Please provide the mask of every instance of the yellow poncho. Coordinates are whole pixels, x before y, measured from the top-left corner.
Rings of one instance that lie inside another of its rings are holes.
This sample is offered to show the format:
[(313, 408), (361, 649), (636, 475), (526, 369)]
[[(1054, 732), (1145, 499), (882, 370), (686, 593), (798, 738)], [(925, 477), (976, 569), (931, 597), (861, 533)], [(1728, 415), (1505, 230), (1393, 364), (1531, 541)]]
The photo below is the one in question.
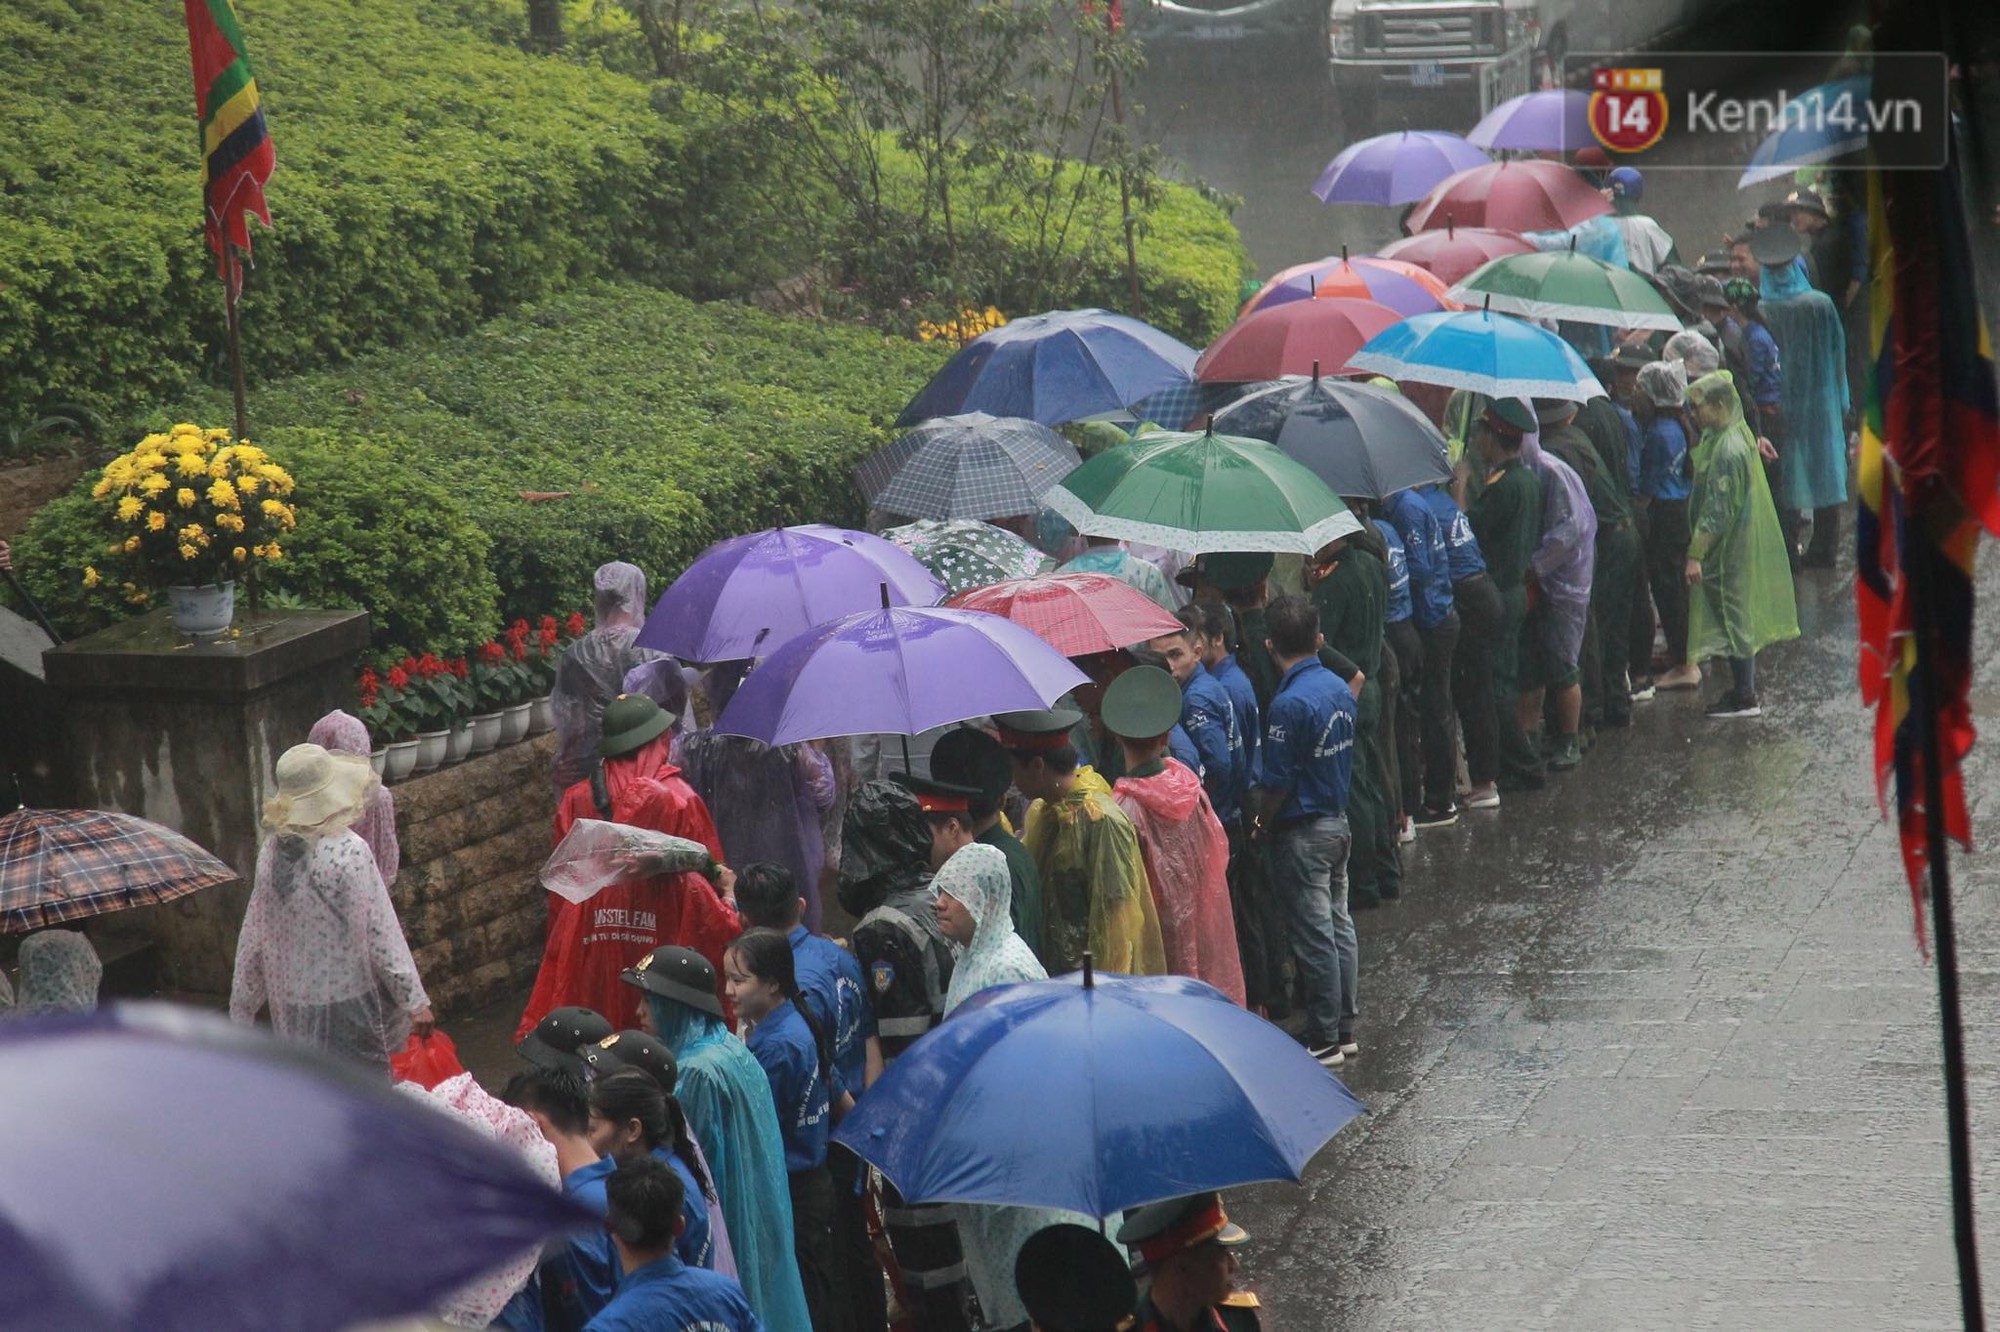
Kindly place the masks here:
[(1041, 955), (1052, 975), (1080, 969), (1084, 950), (1090, 950), (1097, 970), (1127, 974), (1157, 975), (1166, 973), (1165, 955), (1155, 906), (1134, 827), (1112, 798), (1110, 787), (1089, 766), (1082, 766), (1072, 792), (1059, 802), (1037, 801), (1028, 812), (1023, 841), (1039, 868), (1043, 892), (1043, 935)]

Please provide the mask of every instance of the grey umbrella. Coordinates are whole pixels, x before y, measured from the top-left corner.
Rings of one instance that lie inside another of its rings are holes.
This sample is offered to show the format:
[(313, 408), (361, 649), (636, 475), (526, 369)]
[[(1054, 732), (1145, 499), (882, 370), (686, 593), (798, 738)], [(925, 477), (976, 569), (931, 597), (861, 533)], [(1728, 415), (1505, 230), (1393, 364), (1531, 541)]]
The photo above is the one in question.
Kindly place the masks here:
[(916, 426), (863, 462), (855, 471), (857, 486), (875, 509), (919, 519), (996, 518), (1036, 513), (1044, 494), (1081, 463), (1076, 449), (1053, 429), (1025, 419), (996, 417), (977, 412), (931, 419)]
[(1451, 471), (1443, 435), (1413, 402), (1391, 389), (1316, 377), (1291, 377), (1245, 395), (1214, 415), (1214, 430), (1270, 442), (1319, 476), (1337, 495), (1379, 500), (1405, 489), (1448, 479)]

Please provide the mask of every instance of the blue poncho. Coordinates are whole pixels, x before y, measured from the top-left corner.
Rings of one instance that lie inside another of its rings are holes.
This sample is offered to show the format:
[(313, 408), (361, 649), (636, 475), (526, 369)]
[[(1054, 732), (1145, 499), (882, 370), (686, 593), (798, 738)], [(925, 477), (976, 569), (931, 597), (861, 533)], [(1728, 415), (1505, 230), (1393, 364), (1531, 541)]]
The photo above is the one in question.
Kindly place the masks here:
[(1829, 296), (1810, 288), (1799, 265), (1762, 269), (1760, 306), (1764, 322), (1778, 343), (1782, 369), (1781, 402), (1787, 432), (1779, 456), (1776, 502), (1780, 509), (1807, 510), (1842, 504), (1847, 498), (1847, 454), (1844, 418), (1849, 402), (1845, 338), (1840, 315)]

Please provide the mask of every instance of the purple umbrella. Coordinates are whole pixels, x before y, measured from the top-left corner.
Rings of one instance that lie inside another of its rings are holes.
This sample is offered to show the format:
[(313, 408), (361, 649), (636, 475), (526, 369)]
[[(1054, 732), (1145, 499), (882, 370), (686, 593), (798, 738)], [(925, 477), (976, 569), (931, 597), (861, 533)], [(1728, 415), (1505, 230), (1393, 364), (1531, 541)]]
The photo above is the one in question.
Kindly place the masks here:
[(1577, 90), (1547, 89), (1513, 97), (1486, 114), (1466, 137), (1469, 142), (1482, 148), (1568, 152), (1598, 144), (1589, 122), (1589, 95)]
[[(1239, 310), (1238, 320), (1265, 308), (1313, 298), (1345, 298), (1366, 300), (1385, 305), (1403, 316), (1432, 313), (1449, 307), (1444, 299), (1445, 284), (1417, 265), (1366, 256), (1350, 259), (1344, 246), (1339, 257), (1289, 267), (1272, 276)], [(1201, 364), (1213, 358), (1205, 353)]]
[(775, 745), (861, 734), (918, 734), (938, 726), (998, 712), (1044, 708), (1089, 678), (1035, 633), (995, 614), (955, 609), (899, 607), (853, 615), (812, 630), (782, 645), (749, 674), (718, 720), (715, 731), (748, 736)]
[(885, 585), (889, 604), (930, 606), (948, 591), (919, 561), (893, 543), (869, 534), (822, 525), (772, 529), (719, 542), (707, 549), (662, 595), (637, 638), (637, 645), (662, 651), (689, 662), (710, 663), (759, 657), (813, 627), (882, 605)]
[(1326, 167), (1310, 191), (1324, 202), (1399, 205), (1421, 199), (1440, 181), (1462, 169), (1487, 164), (1489, 155), (1457, 135), (1433, 131), (1401, 131), (1364, 139), (1345, 148)]

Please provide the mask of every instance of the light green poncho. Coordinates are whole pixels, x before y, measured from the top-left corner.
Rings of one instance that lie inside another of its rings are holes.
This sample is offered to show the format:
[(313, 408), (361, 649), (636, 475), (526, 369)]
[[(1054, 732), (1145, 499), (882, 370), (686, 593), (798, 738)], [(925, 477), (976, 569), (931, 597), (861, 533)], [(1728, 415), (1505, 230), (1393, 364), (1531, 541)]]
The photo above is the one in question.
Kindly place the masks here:
[(1691, 534), (1687, 556), (1702, 563), (1702, 581), (1690, 589), (1689, 658), (1695, 662), (1711, 656), (1750, 657), (1765, 646), (1800, 635), (1786, 545), (1761, 462), (1730, 373), (1717, 370), (1701, 377), (1687, 388), (1691, 405), (1724, 403), (1729, 417), (1720, 428), (1705, 427), (1691, 454), (1693, 477), (1689, 511)]

